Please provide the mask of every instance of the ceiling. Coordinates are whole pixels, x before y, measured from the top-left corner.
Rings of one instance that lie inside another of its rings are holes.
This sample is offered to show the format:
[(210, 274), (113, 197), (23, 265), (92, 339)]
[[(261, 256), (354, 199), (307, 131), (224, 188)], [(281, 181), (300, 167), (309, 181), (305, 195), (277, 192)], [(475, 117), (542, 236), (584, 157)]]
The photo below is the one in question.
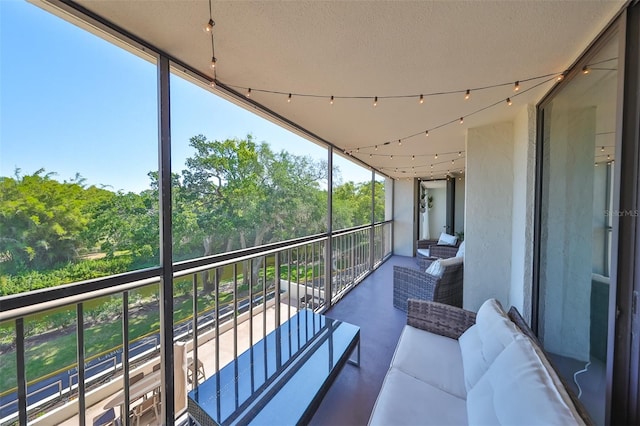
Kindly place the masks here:
[[(250, 86), (252, 100), (392, 177), (441, 177), (448, 171), (458, 173), (464, 169), (465, 134), (468, 128), (512, 119), (527, 103), (536, 103), (553, 85), (558, 74), (567, 69), (623, 6), (625, 0), (607, 1), (275, 1), (212, 1), (217, 81), (244, 94)], [(213, 77), (211, 37), (201, 29), (209, 19), (209, 1), (129, 0), (78, 0), (81, 5), (204, 74)], [(253, 110), (242, 98), (233, 101)], [(465, 89), (472, 89), (470, 98), (464, 100)], [(520, 81), (520, 91), (514, 92), (514, 81)], [(501, 84), (505, 85), (484, 90), (473, 89)], [(373, 97), (378, 96), (378, 105), (373, 107)], [(508, 107), (506, 97), (514, 103)]]

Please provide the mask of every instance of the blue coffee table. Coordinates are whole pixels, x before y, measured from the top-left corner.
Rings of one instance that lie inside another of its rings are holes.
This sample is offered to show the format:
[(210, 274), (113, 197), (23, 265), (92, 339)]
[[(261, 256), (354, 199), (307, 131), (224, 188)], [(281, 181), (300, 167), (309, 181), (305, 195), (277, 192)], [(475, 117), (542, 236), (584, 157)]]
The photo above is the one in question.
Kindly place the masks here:
[[(349, 361), (359, 366), (360, 350), (360, 328), (353, 325), (328, 318), (308, 310), (302, 310), (204, 382), (188, 393), (188, 411), (192, 419), (202, 426), (242, 424), (271, 425), (290, 425), (308, 422), (331, 384), (342, 368)], [(356, 361), (350, 361), (349, 356), (356, 349)]]

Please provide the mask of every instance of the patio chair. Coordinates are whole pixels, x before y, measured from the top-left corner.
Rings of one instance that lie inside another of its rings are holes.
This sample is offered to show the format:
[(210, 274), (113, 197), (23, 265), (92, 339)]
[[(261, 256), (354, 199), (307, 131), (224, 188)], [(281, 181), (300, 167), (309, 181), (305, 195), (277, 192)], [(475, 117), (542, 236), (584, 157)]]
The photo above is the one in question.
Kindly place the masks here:
[(462, 307), (463, 289), (463, 279), (464, 259), (460, 257), (455, 257), (447, 259), (439, 260), (443, 273), (439, 276), (428, 273), (423, 269), (420, 270), (401, 266), (394, 266), (393, 291), (393, 306), (407, 312), (407, 302), (410, 298), (422, 300), (428, 300), (447, 304), (458, 307)]

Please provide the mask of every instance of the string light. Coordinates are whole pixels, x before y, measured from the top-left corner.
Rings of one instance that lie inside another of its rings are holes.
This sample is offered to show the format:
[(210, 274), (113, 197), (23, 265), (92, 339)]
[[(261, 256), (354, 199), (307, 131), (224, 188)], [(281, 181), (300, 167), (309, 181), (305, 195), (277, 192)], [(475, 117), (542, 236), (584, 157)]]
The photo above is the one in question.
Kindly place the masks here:
[(429, 136), (429, 132), (427, 129), (425, 132), (425, 136), (428, 137)]
[(373, 106), (376, 107), (378, 103), (378, 98), (379, 97), (375, 96)]
[(516, 92), (520, 90), (520, 82), (518, 81), (517, 80), (514, 84), (514, 91)]
[(604, 146), (602, 146), (600, 151), (603, 152), (604, 152), (605, 149)]
[(246, 97), (250, 97), (251, 95), (251, 88), (248, 88), (247, 92), (246, 93)]
[(585, 75), (590, 73), (590, 69), (585, 65), (582, 69), (582, 73), (585, 74)]
[(415, 155), (411, 155), (413, 156), (411, 157), (412, 161), (415, 160)]
[(458, 153), (458, 157), (461, 157), (462, 153), (460, 150)]
[(507, 105), (511, 106), (512, 104), (512, 102), (510, 98), (507, 98), (506, 101)]
[(402, 142), (401, 139), (398, 139), (398, 146), (402, 146)]
[(424, 103), (424, 96), (425, 95), (421, 94), (419, 99), (419, 103), (422, 104)]
[(334, 103), (334, 98), (333, 94), (330, 98), (330, 105), (333, 105)]
[(467, 89), (466, 92), (465, 96), (465, 100), (468, 100), (470, 97), (470, 89)]
[(563, 80), (564, 78), (564, 74), (561, 74), (556, 78), (556, 82), (557, 80), (558, 82)]
[(393, 160), (393, 155), (390, 155), (390, 159)]
[(454, 164), (454, 159), (452, 159), (451, 162), (451, 164)]
[(464, 117), (460, 117), (459, 122), (461, 124), (465, 123), (464, 122)]
[(433, 164), (432, 165), (431, 163), (430, 168), (433, 169)]
[(213, 80), (209, 83), (210, 87), (214, 88), (216, 87), (216, 83), (215, 80)]
[(379, 150), (378, 149), (378, 147), (376, 144), (375, 146), (375, 151)]
[(287, 99), (288, 104), (289, 103), (290, 103), (292, 99), (292, 95), (290, 92)]
[(208, 23), (203, 27), (203, 31), (206, 33), (211, 33), (215, 23), (212, 19), (209, 19)]
[(212, 69), (215, 69), (217, 60), (216, 59), (215, 57), (212, 57), (211, 63), (210, 65)]
[(438, 154), (436, 153), (434, 158), (437, 159), (438, 159)]

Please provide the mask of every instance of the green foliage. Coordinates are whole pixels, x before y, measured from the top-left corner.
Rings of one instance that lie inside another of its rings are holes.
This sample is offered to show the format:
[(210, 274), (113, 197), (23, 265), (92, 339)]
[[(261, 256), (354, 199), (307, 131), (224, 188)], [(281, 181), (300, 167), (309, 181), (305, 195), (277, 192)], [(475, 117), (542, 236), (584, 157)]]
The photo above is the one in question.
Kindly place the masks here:
[(59, 182), (52, 178), (52, 173), (44, 174), (43, 168), (31, 175), (21, 176), (18, 169), (14, 178), (0, 176), (0, 272), (13, 274), (22, 271), (47, 269), (73, 260), (82, 246), (81, 233), (89, 222), (91, 206), (110, 196), (110, 192), (93, 187), (85, 188), (79, 182)]
[(81, 281), (93, 278), (121, 273), (130, 270), (132, 263), (132, 256), (119, 256), (114, 258), (108, 259), (88, 260), (77, 263), (70, 263), (61, 268), (46, 272), (38, 271), (34, 270), (11, 276), (5, 275), (0, 276), (0, 296), (2, 296), (56, 286), (68, 283)]

